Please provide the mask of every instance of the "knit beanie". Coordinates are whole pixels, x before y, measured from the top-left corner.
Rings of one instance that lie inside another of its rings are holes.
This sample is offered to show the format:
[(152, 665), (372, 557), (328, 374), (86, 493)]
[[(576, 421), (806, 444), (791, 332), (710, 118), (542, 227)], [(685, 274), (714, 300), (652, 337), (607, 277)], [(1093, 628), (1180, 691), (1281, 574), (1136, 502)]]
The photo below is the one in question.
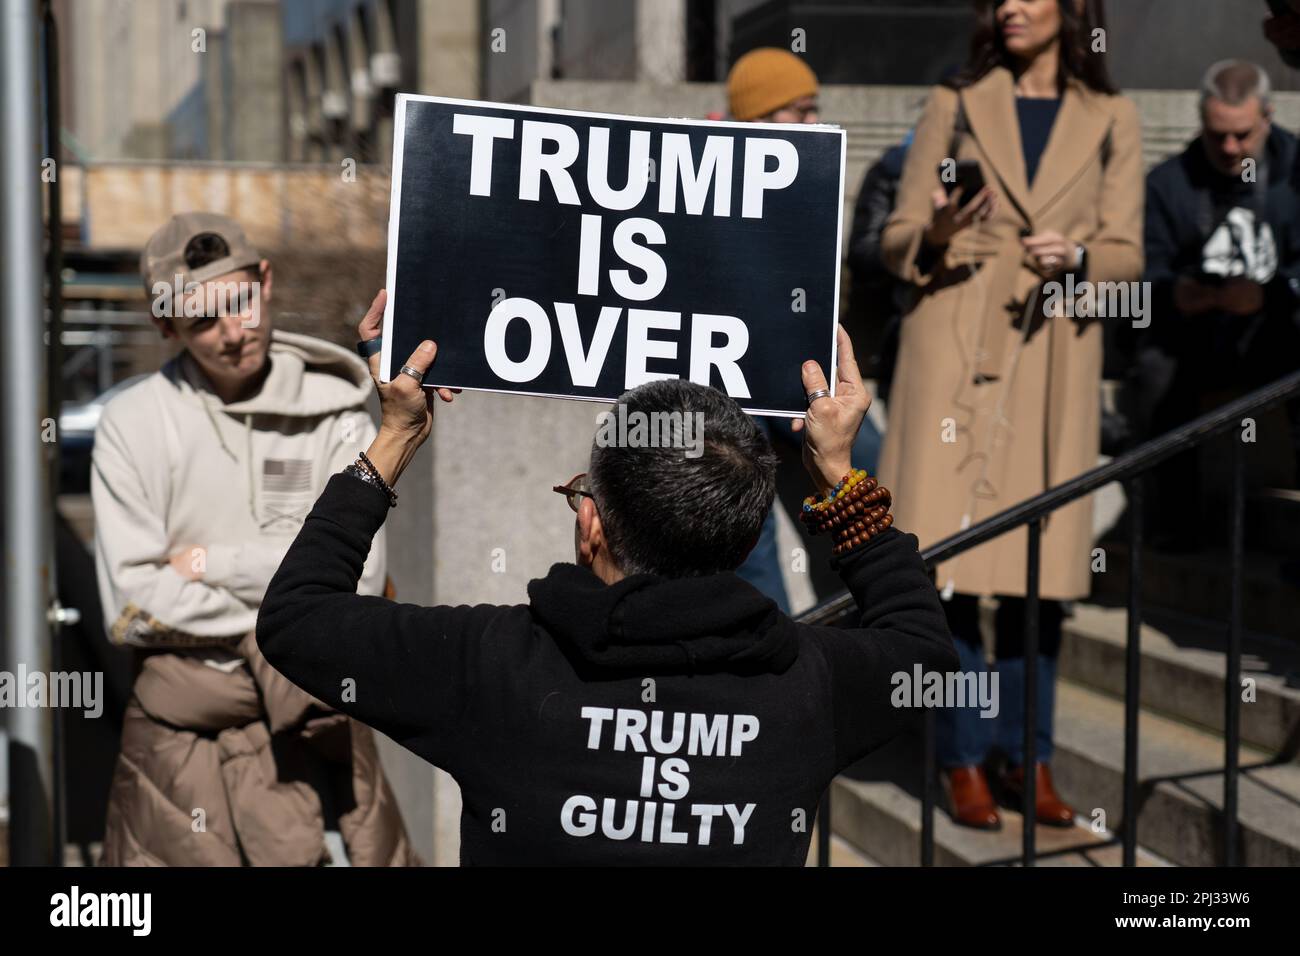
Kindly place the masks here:
[(765, 47), (752, 50), (738, 59), (730, 71), (727, 84), (730, 114), (737, 120), (747, 121), (768, 115), (802, 97), (816, 95), (819, 89), (816, 75), (798, 56), (782, 48)]

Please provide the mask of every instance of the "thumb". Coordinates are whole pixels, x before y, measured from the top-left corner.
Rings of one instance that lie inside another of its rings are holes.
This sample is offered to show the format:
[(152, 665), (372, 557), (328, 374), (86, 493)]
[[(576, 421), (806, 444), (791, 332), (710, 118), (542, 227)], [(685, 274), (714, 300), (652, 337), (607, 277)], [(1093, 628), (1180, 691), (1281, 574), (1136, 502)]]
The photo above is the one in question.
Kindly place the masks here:
[(430, 340), (425, 340), (410, 355), (405, 364), (425, 374), (433, 363), (437, 350), (436, 343)]
[(828, 389), (827, 380), (823, 371), (817, 362), (810, 360), (803, 364), (801, 371), (805, 393), (809, 394), (819, 390)]

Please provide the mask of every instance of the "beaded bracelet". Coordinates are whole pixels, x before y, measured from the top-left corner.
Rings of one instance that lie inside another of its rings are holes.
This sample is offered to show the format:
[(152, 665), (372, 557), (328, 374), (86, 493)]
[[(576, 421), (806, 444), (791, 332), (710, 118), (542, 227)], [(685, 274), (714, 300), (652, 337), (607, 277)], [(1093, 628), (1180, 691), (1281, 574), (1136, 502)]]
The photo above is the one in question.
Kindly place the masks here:
[(834, 539), (833, 553), (838, 555), (859, 546), (892, 526), (893, 518), (887, 513), (892, 503), (892, 494), (861, 469), (853, 469), (821, 501), (812, 495), (804, 500), (801, 518), (810, 534), (830, 533)]
[(350, 468), (354, 468), (365, 473), (364, 480), (377, 487), (388, 497), (390, 508), (395, 507), (398, 497), (396, 493), (383, 477), (377, 468), (364, 452), (360, 452), (357, 462)]

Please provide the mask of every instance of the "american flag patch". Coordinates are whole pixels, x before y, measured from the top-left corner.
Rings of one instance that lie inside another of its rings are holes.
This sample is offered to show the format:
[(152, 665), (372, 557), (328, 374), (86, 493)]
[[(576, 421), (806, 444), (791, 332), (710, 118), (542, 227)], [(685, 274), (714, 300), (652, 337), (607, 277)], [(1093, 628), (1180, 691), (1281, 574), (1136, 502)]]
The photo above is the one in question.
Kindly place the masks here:
[(262, 502), (264, 519), (269, 522), (286, 519), (300, 524), (313, 502), (312, 463), (309, 459), (265, 459), (262, 468)]

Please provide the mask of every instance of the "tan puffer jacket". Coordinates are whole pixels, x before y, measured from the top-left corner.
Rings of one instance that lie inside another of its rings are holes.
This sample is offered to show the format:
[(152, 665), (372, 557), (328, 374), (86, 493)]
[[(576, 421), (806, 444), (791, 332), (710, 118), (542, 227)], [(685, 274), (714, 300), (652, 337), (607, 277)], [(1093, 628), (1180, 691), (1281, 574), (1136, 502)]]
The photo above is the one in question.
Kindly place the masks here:
[(103, 862), (107, 866), (313, 866), (330, 860), (324, 838), (327, 818), (340, 831), (352, 866), (420, 866), (409, 842), (394, 795), (385, 781), (371, 729), (332, 711), (285, 680), (263, 659), (251, 633), (233, 649), (213, 648), (152, 653), (145, 658), (125, 715), (121, 748), (110, 793)]

